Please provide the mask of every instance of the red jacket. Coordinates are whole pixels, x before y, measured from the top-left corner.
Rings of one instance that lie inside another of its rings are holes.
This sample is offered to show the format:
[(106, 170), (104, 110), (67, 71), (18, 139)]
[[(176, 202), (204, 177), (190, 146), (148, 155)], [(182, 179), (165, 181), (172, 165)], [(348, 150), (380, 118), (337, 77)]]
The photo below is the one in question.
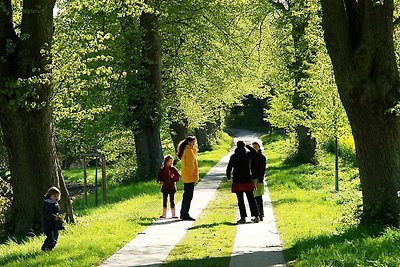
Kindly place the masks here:
[(163, 184), (162, 185), (161, 192), (169, 193), (173, 193), (176, 192), (176, 182), (179, 181), (180, 175), (175, 167), (171, 166), (172, 167), (162, 167), (159, 171), (157, 178), (157, 182), (162, 182)]

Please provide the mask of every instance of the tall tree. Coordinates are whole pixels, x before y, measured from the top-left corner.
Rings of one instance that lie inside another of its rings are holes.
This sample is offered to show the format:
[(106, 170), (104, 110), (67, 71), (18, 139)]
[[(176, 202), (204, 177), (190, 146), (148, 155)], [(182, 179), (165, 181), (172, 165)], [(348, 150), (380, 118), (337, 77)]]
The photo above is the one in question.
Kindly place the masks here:
[(15, 233), (26, 233), (32, 229), (37, 229), (41, 225), (43, 195), (50, 186), (58, 186), (62, 190), (64, 207), (69, 214), (69, 218), (73, 221), (71, 204), (60, 169), (54, 142), (52, 109), (49, 104), (49, 97), (52, 89), (51, 68), (51, 47), (53, 31), (53, 14), (54, 0), (23, 0), (23, 7), (21, 24), (17, 26), (13, 18), (13, 8), (11, 0), (1, 0), (0, 5), (0, 121), (9, 158), (12, 179), (13, 195), (12, 207)]
[[(314, 115), (311, 110), (310, 105), (310, 93), (303, 85), (305, 80), (309, 79), (309, 69), (315, 62), (315, 56), (316, 52), (314, 48), (310, 43), (310, 39), (307, 35), (307, 29), (315, 25), (309, 25), (313, 22), (312, 17), (315, 16), (312, 6), (316, 4), (311, 1), (290, 1), (290, 5), (287, 1), (280, 1), (274, 4), (281, 12), (281, 20), (278, 24), (287, 24), (282, 27), (289, 27), (292, 44), (290, 45), (293, 47), (291, 51), (293, 55), (286, 55), (289, 74), (294, 83), (293, 90), (293, 94), (291, 98), (291, 103), (294, 110), (299, 114), (302, 114), (311, 119)], [(316, 139), (313, 135), (311, 130), (305, 120), (296, 120), (296, 125), (293, 126), (297, 136), (297, 147), (293, 159), (297, 162), (309, 162), (311, 163), (316, 161), (315, 152), (316, 154)]]
[(400, 99), (400, 82), (394, 49), (393, 32), (393, 16), (394, 4), (393, 0), (378, 1), (374, 0), (365, 0), (361, 1), (351, 0), (341, 1), (321, 0), (323, 15), (323, 27), (325, 31), (325, 40), (333, 66), (339, 93), (349, 119), (355, 141), (356, 151), (360, 174), (363, 199), (363, 222), (380, 222), (393, 225), (399, 225), (400, 203), (398, 193), (400, 189), (400, 120), (397, 113)]
[(144, 10), (140, 16), (141, 42), (141, 50), (140, 65), (138, 79), (135, 87), (131, 88), (132, 92), (130, 94), (129, 105), (130, 115), (134, 117), (134, 123), (132, 127), (135, 139), (135, 145), (138, 164), (138, 174), (140, 178), (150, 179), (155, 177), (163, 159), (160, 134), (161, 112), (161, 101), (162, 97), (161, 86), (161, 44), (158, 31), (158, 20), (155, 10)]

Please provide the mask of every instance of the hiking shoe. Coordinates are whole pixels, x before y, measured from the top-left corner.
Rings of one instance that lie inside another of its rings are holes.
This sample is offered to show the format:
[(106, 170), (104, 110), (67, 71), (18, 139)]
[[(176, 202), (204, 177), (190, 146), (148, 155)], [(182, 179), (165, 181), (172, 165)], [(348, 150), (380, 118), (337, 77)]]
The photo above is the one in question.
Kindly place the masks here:
[(243, 218), (242, 218), (236, 222), (238, 223), (236, 224), (245, 224), (246, 222), (247, 221)]
[(188, 221), (195, 221), (195, 219), (189, 216), (187, 217), (181, 217), (181, 220)]

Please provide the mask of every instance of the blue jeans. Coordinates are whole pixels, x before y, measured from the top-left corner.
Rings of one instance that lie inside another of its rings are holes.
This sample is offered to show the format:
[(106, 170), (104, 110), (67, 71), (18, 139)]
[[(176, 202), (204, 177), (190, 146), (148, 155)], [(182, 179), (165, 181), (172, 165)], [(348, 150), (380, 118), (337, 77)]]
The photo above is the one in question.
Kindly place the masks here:
[(45, 232), (46, 238), (43, 245), (42, 246), (42, 250), (51, 250), (56, 246), (59, 234), (58, 235), (58, 230), (50, 230)]

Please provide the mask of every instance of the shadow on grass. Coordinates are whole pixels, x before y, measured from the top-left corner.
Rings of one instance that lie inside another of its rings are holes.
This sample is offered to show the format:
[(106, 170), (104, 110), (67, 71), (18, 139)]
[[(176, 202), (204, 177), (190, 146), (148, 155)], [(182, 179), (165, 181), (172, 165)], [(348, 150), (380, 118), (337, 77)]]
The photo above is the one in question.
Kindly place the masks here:
[[(369, 227), (362, 226), (350, 228), (340, 234), (334, 235), (324, 235), (304, 239), (297, 242), (291, 247), (284, 250), (285, 259), (289, 262), (294, 262), (300, 259), (313, 259), (313, 264), (324, 263), (334, 267), (342, 261), (341, 267), (344, 261), (345, 264), (347, 259), (356, 259), (362, 262), (367, 262), (371, 260), (379, 261), (378, 257), (384, 254), (399, 258), (400, 253), (399, 249), (400, 237), (400, 233), (392, 229), (381, 226), (373, 226)], [(388, 234), (388, 231), (391, 231), (396, 234)], [(310, 262), (302, 262), (305, 264), (310, 264)]]
[(29, 259), (33, 259), (39, 256), (44, 253), (41, 250), (37, 249), (39, 250), (32, 251), (29, 253), (19, 251), (5, 256), (1, 256), (0, 259), (0, 266), (1, 266), (15, 262), (21, 261), (22, 257), (25, 260)]
[(272, 201), (272, 204), (274, 207), (277, 206), (284, 204), (289, 204), (299, 202), (301, 201), (297, 198), (291, 197), (289, 197), (287, 198), (280, 199), (276, 201)]
[[(280, 252), (275, 250), (267, 251), (253, 252), (235, 256), (223, 257), (210, 257), (199, 259), (182, 259), (166, 263), (161, 266), (164, 267), (222, 267), (228, 267), (231, 261), (235, 266), (246, 266), (257, 267), (274, 266), (278, 266), (285, 263), (281, 256)], [(142, 265), (142, 267), (149, 267), (158, 266), (160, 265)]]
[(193, 230), (207, 228), (211, 228), (222, 225), (232, 226), (236, 226), (236, 223), (230, 222), (218, 222), (220, 223), (203, 224), (194, 226), (189, 228), (188, 230)]

